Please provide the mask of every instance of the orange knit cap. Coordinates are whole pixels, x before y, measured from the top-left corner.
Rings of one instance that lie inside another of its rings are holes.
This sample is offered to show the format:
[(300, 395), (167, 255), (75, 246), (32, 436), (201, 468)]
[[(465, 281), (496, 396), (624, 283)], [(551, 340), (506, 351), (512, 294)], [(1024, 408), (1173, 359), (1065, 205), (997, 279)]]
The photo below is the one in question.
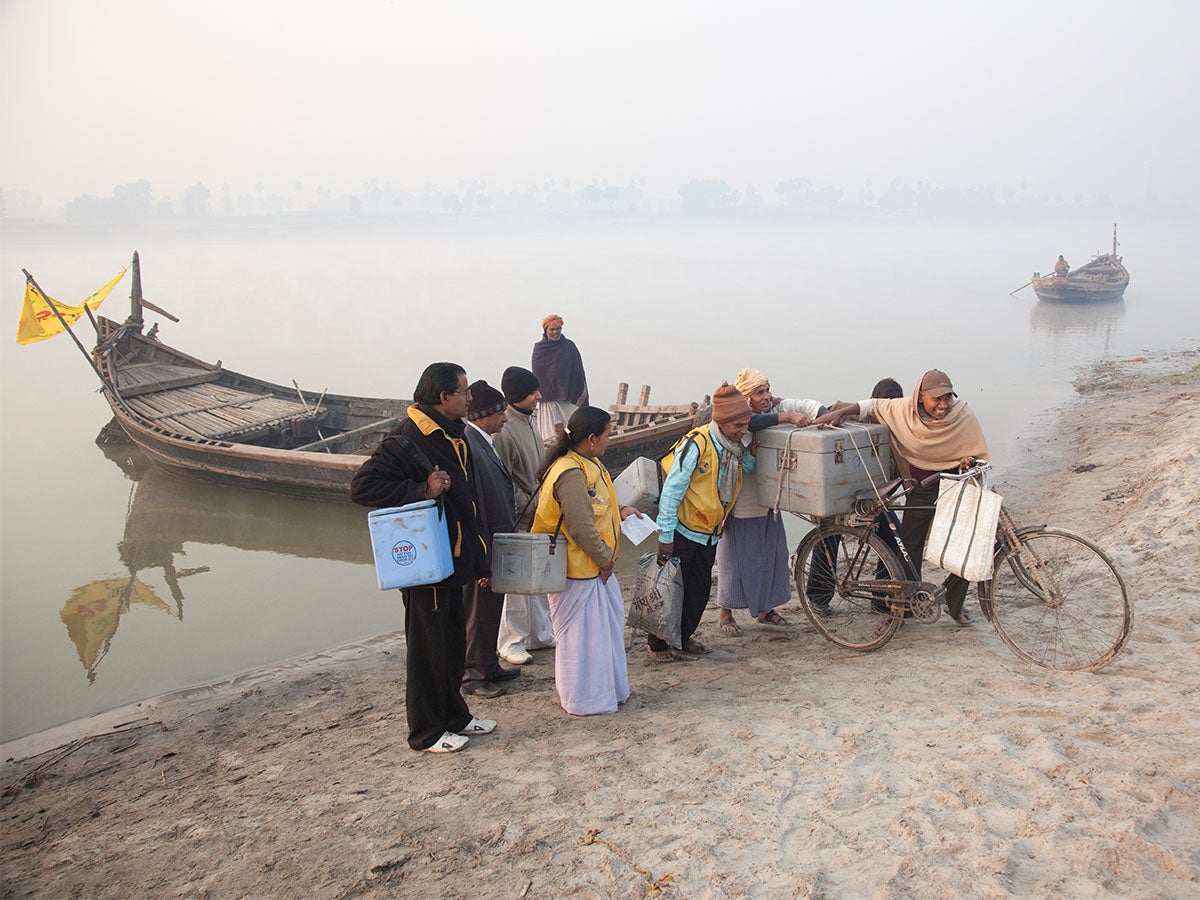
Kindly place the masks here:
[(752, 411), (747, 399), (734, 387), (724, 382), (714, 393), (712, 403), (712, 418), (718, 425), (725, 424), (750, 417)]

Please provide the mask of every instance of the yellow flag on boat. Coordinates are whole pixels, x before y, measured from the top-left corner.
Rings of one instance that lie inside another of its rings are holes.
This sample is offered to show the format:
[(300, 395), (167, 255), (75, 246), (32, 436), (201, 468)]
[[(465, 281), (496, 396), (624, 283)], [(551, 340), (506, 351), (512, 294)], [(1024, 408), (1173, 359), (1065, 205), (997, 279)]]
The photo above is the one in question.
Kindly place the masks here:
[(85, 306), (95, 311), (127, 271), (124, 266), (120, 273), (78, 305), (70, 306), (46, 297), (37, 290), (31, 282), (27, 281), (23, 306), (21, 311), (16, 339), (17, 344), (26, 344), (47, 339), (65, 330), (49, 304), (54, 305), (67, 323), (72, 324), (85, 313)]

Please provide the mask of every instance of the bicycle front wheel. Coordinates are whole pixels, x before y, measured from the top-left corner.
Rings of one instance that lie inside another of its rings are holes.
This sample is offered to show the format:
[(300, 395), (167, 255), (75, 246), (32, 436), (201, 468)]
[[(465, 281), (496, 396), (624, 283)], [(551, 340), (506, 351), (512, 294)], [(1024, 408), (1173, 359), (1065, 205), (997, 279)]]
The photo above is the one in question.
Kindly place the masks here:
[(1057, 670), (1096, 671), (1111, 662), (1125, 645), (1133, 622), (1133, 609), (1124, 580), (1112, 560), (1092, 540), (1064, 529), (1045, 527), (1017, 532), (1017, 546), (1004, 545), (997, 554), (992, 581), (979, 583), (980, 601), (1003, 642), (1017, 655), (1036, 664)]
[(887, 581), (898, 584), (903, 577), (901, 564), (889, 547), (871, 531), (840, 526), (827, 526), (813, 531), (803, 539), (796, 552), (793, 574), (800, 602), (816, 630), (836, 645), (859, 651), (871, 651), (883, 646), (897, 632), (903, 616), (895, 610), (880, 583)]

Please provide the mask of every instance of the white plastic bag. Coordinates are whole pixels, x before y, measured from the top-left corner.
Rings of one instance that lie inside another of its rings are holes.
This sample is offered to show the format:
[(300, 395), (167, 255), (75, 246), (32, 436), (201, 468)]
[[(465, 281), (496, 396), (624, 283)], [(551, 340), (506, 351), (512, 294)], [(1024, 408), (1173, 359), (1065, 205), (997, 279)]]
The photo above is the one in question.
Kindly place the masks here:
[(682, 649), (681, 624), (683, 589), (679, 560), (675, 556), (662, 566), (657, 565), (657, 552), (650, 552), (639, 558), (636, 590), (627, 615), (627, 624), (661, 639), (677, 650)]
[(934, 517), (925, 546), (924, 559), (971, 582), (990, 580), (993, 572), (994, 546), (1002, 499), (997, 493), (979, 487), (974, 480), (960, 481), (941, 479)]

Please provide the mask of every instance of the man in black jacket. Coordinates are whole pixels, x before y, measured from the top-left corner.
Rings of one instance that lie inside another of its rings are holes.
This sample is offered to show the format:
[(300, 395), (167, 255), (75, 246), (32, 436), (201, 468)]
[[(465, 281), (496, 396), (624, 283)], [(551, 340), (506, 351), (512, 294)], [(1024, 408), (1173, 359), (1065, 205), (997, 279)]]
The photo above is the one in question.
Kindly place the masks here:
[(406, 651), (406, 707), (411, 749), (447, 753), (464, 747), (468, 736), (491, 732), (497, 723), (473, 718), (460, 692), (465, 660), (465, 618), (461, 586), (488, 576), (487, 547), (481, 531), (474, 490), (474, 470), (462, 423), (470, 396), (465, 369), (453, 363), (441, 362), (427, 366), (418, 383), (406, 418), (396, 426), (354, 476), (351, 486), (352, 501), (371, 508), (398, 507), (428, 499), (442, 498), (455, 571), (441, 583), (404, 589)]

